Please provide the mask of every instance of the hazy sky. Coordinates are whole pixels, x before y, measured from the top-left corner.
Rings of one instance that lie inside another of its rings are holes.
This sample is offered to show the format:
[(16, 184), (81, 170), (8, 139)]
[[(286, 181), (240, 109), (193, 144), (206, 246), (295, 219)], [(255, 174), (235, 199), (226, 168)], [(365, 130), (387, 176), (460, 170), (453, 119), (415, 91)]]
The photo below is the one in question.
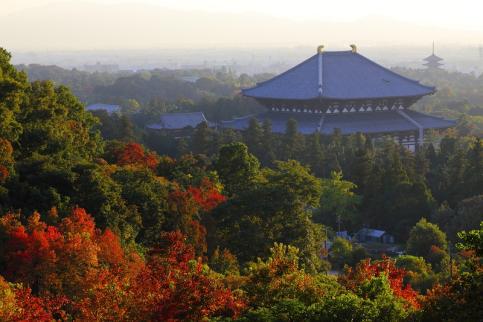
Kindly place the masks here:
[(442, 43), (483, 44), (483, 0), (287, 0), (0, 0), (0, 45), (24, 49), (137, 48), (192, 45), (229, 45), (246, 44), (311, 45), (325, 39), (333, 43), (339, 40), (345, 44), (354, 40), (372, 45), (393, 43), (397, 45), (426, 44), (434, 40)]
[(348, 21), (372, 15), (384, 16), (398, 19), (398, 20), (468, 29), (483, 29), (483, 0), (402, 0), (398, 1), (384, 0), (250, 0), (120, 0), (0, 0), (0, 11), (7, 13), (18, 10), (55, 3), (91, 2), (101, 4), (140, 3), (152, 4), (161, 6), (186, 10), (197, 10), (221, 12), (255, 12), (295, 19), (312, 19), (336, 21)]

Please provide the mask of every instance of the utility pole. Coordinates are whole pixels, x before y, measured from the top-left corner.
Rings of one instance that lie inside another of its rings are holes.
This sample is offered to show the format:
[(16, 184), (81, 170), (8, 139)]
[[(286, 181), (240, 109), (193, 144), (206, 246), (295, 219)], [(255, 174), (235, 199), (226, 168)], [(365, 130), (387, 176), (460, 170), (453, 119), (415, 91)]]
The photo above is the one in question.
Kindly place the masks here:
[(338, 232), (342, 231), (341, 230), (341, 216), (339, 215), (337, 216), (338, 220)]
[(451, 242), (449, 242), (448, 245), (449, 256), (450, 266), (450, 280), (453, 280), (453, 261), (451, 247)]

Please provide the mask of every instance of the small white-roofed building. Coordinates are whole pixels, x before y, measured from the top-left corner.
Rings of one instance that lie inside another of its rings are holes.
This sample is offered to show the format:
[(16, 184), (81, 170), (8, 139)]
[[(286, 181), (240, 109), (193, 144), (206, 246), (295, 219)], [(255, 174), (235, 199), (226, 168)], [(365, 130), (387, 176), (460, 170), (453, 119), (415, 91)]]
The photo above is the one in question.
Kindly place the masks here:
[(394, 243), (394, 237), (390, 234), (385, 231), (381, 230), (366, 228), (362, 228), (362, 229), (358, 231), (355, 235), (355, 239), (360, 242), (364, 243), (365, 242), (377, 242), (381, 243), (390, 244)]
[(159, 131), (165, 133), (173, 134), (177, 137), (181, 137), (190, 136), (194, 128), (195, 128), (202, 123), (206, 123), (209, 127), (213, 127), (214, 125), (206, 119), (202, 112), (190, 112), (186, 113), (166, 113), (161, 115), (158, 122), (146, 125), (146, 129), (150, 130)]
[(96, 103), (97, 104), (92, 104), (88, 106), (87, 106), (86, 110), (91, 111), (95, 111), (104, 110), (110, 115), (114, 113), (119, 113), (121, 110), (121, 106), (117, 105), (110, 104)]

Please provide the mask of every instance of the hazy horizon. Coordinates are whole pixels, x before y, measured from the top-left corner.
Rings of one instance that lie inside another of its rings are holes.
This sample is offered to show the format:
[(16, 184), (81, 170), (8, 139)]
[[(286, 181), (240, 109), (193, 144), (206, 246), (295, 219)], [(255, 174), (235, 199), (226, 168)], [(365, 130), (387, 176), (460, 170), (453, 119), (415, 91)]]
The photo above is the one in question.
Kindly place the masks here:
[(329, 4), (310, 0), (301, 0), (296, 3), (270, 0), (258, 3), (252, 0), (240, 1), (227, 1), (215, 0), (201, 1), (140, 0), (135, 3), (121, 0), (74, 1), (68, 0), (29, 0), (25, 1), (3, 0), (0, 6), (0, 45), (12, 51), (105, 50), (130, 50), (176, 48), (256, 48), (314, 46), (324, 44), (330, 50), (344, 49), (352, 42), (364, 47), (405, 46), (429, 46), (433, 40), (440, 46), (477, 46), (483, 42), (483, 19), (477, 19), (480, 5), (475, 1), (460, 1), (457, 8), (448, 1), (406, 1), (400, 4), (388, 3), (381, 1), (343, 1)]

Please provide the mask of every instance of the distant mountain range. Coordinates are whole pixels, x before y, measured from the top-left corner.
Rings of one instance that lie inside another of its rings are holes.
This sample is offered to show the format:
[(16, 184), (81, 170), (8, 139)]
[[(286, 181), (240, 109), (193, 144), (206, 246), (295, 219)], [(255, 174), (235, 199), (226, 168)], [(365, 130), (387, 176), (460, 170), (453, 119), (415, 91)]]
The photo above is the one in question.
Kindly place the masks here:
[(152, 5), (123, 4), (111, 5), (100, 5), (78, 1), (78, 3), (62, 4), (26, 9), (9, 15), (0, 13), (0, 46), (15, 50), (23, 50), (138, 49), (175, 47), (179, 48), (238, 47), (261, 47), (317, 45), (323, 43), (330, 49), (346, 48), (349, 43), (363, 44), (367, 46), (401, 46), (430, 44), (434, 39), (437, 43), (467, 45), (476, 45), (483, 41), (483, 31), (470, 31), (454, 30), (395, 21), (384, 17), (367, 17), (358, 21), (348, 22), (298, 21), (254, 13), (244, 13), (240, 14), (174, 10)]

